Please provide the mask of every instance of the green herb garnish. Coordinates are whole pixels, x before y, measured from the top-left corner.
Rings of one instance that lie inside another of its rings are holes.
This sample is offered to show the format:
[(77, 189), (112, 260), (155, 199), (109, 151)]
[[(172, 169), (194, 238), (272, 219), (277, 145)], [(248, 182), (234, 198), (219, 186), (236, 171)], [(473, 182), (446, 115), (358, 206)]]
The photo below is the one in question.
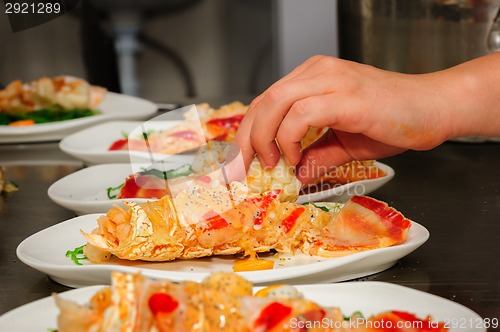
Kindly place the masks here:
[(118, 195), (119, 192), (124, 185), (124, 183), (123, 183), (116, 187), (108, 187), (107, 190), (107, 195), (109, 199), (116, 199)]
[(151, 129), (147, 130), (146, 132), (142, 132), (142, 137), (144, 140), (148, 140), (149, 136), (155, 132), (155, 130)]
[(304, 205), (310, 204), (317, 208), (322, 210), (328, 212), (336, 213), (340, 211), (344, 205), (344, 203), (336, 202), (325, 202), (320, 204), (322, 205), (315, 204), (312, 202), (308, 202), (301, 204)]
[[(185, 164), (175, 169), (171, 169), (166, 171), (162, 171), (157, 169), (144, 169), (140, 172), (138, 174), (143, 176), (148, 175), (157, 177), (164, 180), (171, 179), (184, 176), (187, 176), (193, 173), (192, 166), (188, 164)], [(107, 187), (107, 195), (109, 199), (116, 199), (121, 189), (125, 185), (123, 183), (115, 187)]]
[(350, 320), (363, 319), (364, 317), (363, 313), (359, 311), (356, 311), (352, 313), (351, 316), (344, 316), (344, 320), (348, 321)]
[(24, 120), (33, 120), (37, 124), (45, 123), (68, 120), (80, 118), (95, 115), (100, 113), (99, 111), (88, 109), (81, 109), (77, 108), (73, 109), (64, 109), (58, 105), (53, 105), (53, 106), (46, 108), (30, 112), (16, 112), (0, 113), (0, 125), (8, 125), (12, 122)]
[(83, 246), (78, 247), (73, 250), (68, 250), (66, 253), (66, 257), (69, 257), (75, 264), (80, 265), (84, 265), (79, 261), (83, 260), (87, 260), (87, 258), (84, 253), (83, 250), (83, 249), (85, 245), (81, 245)]
[(193, 169), (190, 164), (185, 164), (175, 169), (171, 169), (165, 172), (163, 172), (164, 174), (164, 179), (171, 179), (178, 178), (182, 176), (187, 176), (193, 173)]
[(301, 205), (307, 205), (309, 204), (326, 212), (328, 212), (331, 210), (325, 206), (320, 206), (316, 204), (315, 204), (312, 202), (306, 202)]

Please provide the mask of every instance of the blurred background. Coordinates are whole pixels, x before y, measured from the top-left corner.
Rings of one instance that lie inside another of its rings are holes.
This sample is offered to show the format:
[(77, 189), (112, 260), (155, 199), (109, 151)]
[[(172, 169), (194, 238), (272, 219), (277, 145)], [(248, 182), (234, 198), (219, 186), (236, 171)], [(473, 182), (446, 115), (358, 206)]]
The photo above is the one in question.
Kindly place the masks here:
[[(0, 14), (0, 39), (3, 45), (0, 49), (0, 82), (4, 85), (14, 79), (31, 80), (43, 75), (72, 75), (86, 78), (93, 83), (106, 86), (111, 90), (137, 95), (158, 102), (184, 103), (192, 100), (203, 101), (220, 100), (225, 102), (235, 99), (250, 99), (268, 86), (284, 72), (317, 52), (335, 54), (337, 45), (335, 26), (336, 19), (335, 2), (320, 0), (316, 9), (312, 10), (302, 1), (237, 0), (159, 0), (133, 1), (116, 0), (81, 0), (76, 8), (69, 13), (50, 22), (24, 31), (12, 33), (7, 16)], [(295, 54), (278, 50), (277, 37), (285, 42), (298, 44), (299, 40), (289, 39), (292, 35), (304, 37), (306, 47), (297, 52), (300, 47), (286, 44), (287, 48), (295, 47)], [(286, 25), (288, 30), (278, 37), (278, 24)], [(290, 54), (280, 61), (278, 53)], [(309, 18), (299, 13), (309, 11)], [(311, 20), (314, 16), (319, 17), (319, 21)]]
[(140, 96), (159, 103), (185, 103), (198, 102), (224, 103), (234, 100), (248, 101), (313, 54), (326, 54), (366, 63), (385, 69), (415, 73), (439, 70), (487, 53), (500, 49), (500, 22), (497, 17), (500, 0), (318, 0), (311, 1), (296, 0), (82, 0), (71, 12), (45, 24), (13, 34), (6, 15), (0, 15), (0, 84), (5, 85), (15, 79), (29, 81), (41, 76), (70, 75), (86, 78), (90, 83), (106, 86), (109, 90)]

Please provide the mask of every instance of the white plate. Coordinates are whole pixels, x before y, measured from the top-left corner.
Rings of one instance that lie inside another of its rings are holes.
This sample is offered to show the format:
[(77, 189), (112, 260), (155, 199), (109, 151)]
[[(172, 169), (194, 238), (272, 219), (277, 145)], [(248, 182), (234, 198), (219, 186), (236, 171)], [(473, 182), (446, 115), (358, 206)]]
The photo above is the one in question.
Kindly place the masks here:
[[(78, 215), (90, 213), (105, 213), (115, 204), (120, 204), (124, 200), (114, 199), (110, 200), (107, 196), (106, 188), (111, 187), (115, 187), (124, 182), (127, 177), (134, 173), (131, 164), (102, 164), (88, 167), (71, 174), (59, 180), (50, 186), (48, 193), (49, 197), (56, 203), (66, 208), (74, 211)], [(384, 171), (387, 175), (381, 178), (361, 181), (344, 185), (331, 189), (313, 194), (300, 196), (297, 203), (301, 204), (305, 202), (318, 201), (335, 201), (344, 202), (354, 195), (368, 194), (388, 182), (394, 175), (394, 170), (387, 165), (377, 162), (376, 165)], [(187, 155), (176, 155), (165, 159), (165, 169), (173, 169), (185, 164), (192, 164), (193, 156)], [(139, 203), (147, 201), (147, 199), (132, 199), (124, 199), (130, 201), (134, 201)], [(141, 165), (135, 164), (134, 169), (140, 169)], [(148, 165), (144, 163), (143, 167), (146, 168)]]
[[(147, 168), (148, 164), (134, 164), (134, 168), (129, 164), (103, 164), (88, 167), (75, 172), (64, 177), (52, 184), (48, 190), (48, 196), (56, 203), (70, 210), (72, 210), (78, 215), (93, 213), (105, 213), (115, 205), (122, 205), (122, 201), (133, 201), (139, 203), (148, 201), (153, 199), (130, 198), (126, 199), (109, 199), (107, 195), (107, 188), (112, 187), (116, 187), (124, 182), (127, 177), (142, 167)], [(177, 168), (185, 164), (191, 164), (192, 160), (186, 155), (184, 160), (178, 155), (174, 160), (170, 161), (167, 158), (163, 166), (166, 170)]]
[(366, 195), (383, 186), (394, 177), (395, 171), (389, 166), (380, 162), (375, 162), (375, 165), (387, 174), (382, 177), (374, 179), (357, 181), (342, 185), (329, 189), (305, 195), (300, 195), (296, 203), (301, 204), (307, 202), (328, 201), (345, 202), (354, 195)]
[(157, 111), (157, 106), (150, 101), (131, 96), (108, 92), (101, 103), (95, 108), (103, 113), (95, 115), (76, 119), (40, 124), (29, 126), (12, 127), (6, 126), (0, 126), (0, 143), (11, 143), (32, 142), (51, 141), (58, 140), (76, 131), (97, 123), (113, 120), (144, 120), (154, 115)]
[(124, 138), (124, 134), (128, 134), (143, 125), (148, 125), (147, 129), (164, 130), (181, 122), (179, 121), (111, 121), (82, 130), (66, 137), (59, 143), (59, 147), (65, 152), (90, 164), (112, 163), (149, 162), (157, 160), (162, 160), (171, 156), (162, 154), (150, 154), (146, 152), (123, 150), (109, 151), (108, 148), (117, 140)]
[[(372, 282), (353, 282), (333, 284), (300, 285), (296, 286), (307, 298), (324, 306), (339, 307), (345, 315), (350, 315), (359, 310), (365, 317), (386, 311), (393, 310), (406, 311), (414, 314), (421, 318), (431, 315), (434, 322), (439, 321), (447, 325), (450, 332), (472, 331), (483, 332), (487, 330), (481, 326), (483, 321), (480, 316), (465, 306), (437, 296), (403, 286), (387, 283), (370, 281)], [(14, 309), (0, 316), (0, 330), (22, 332), (45, 331), (49, 328), (56, 328), (57, 315), (59, 311), (51, 297), (47, 297)], [(90, 298), (103, 286), (92, 286), (60, 293), (60, 297), (83, 304), (89, 303)]]
[[(189, 260), (177, 260), (170, 262), (152, 262), (119, 260), (115, 256), (108, 263), (94, 264), (84, 260), (82, 265), (77, 265), (70, 259), (65, 256), (66, 252), (87, 243), (79, 231), (91, 232), (97, 225), (96, 221), (100, 214), (91, 214), (74, 218), (45, 229), (25, 239), (17, 248), (17, 257), (26, 264), (49, 275), (56, 282), (73, 287), (110, 283), (110, 271), (133, 272), (141, 272), (146, 276), (157, 279), (186, 280), (200, 281), (209, 274), (216, 271), (231, 271), (235, 260), (233, 256), (218, 256)], [(369, 250), (341, 257), (327, 259), (299, 254), (295, 255), (277, 255), (266, 257), (275, 260), (275, 269), (240, 273), (252, 282), (260, 284), (286, 280), (291, 283), (308, 283), (342, 281), (372, 274), (385, 270), (395, 264), (397, 260), (412, 252), (424, 243), (430, 237), (427, 229), (414, 222), (405, 242), (391, 247)]]

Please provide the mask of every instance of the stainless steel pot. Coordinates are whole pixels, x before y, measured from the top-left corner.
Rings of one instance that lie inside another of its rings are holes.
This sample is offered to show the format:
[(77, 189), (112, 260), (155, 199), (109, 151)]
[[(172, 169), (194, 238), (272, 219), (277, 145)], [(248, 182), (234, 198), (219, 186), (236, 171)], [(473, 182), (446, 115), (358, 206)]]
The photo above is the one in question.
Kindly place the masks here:
[(338, 0), (339, 40), (339, 51), (340, 57), (368, 64), (385, 69), (408, 73), (423, 73), (443, 69), (500, 49), (500, 22), (493, 24), (499, 12), (500, 0)]

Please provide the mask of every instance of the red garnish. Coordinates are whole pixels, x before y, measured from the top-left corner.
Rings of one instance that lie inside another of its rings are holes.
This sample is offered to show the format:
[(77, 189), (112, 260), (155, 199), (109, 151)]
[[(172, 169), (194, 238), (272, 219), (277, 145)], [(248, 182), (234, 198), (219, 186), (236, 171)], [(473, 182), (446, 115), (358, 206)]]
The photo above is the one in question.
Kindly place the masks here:
[(126, 150), (127, 148), (128, 143), (128, 139), (121, 139), (114, 141), (108, 149), (108, 150), (112, 151), (117, 150)]
[(272, 329), (276, 326), (292, 312), (292, 308), (277, 302), (273, 302), (267, 306), (263, 309), (260, 315), (254, 323), (254, 327), (267, 331)]
[(112, 151), (117, 150), (144, 151), (153, 150), (149, 145), (149, 141), (145, 140), (133, 139), (119, 139), (112, 143), (108, 150)]
[(406, 321), (420, 321), (420, 319), (416, 316), (413, 314), (406, 312), (392, 310), (391, 312), (400, 318)]
[(240, 115), (236, 115), (231, 117), (223, 118), (218, 118), (207, 121), (208, 126), (209, 125), (214, 125), (228, 129), (232, 129), (237, 130), (239, 126), (243, 119), (244, 115), (242, 114)]
[[(425, 319), (421, 319), (413, 314), (406, 312), (393, 310), (393, 311), (382, 313), (375, 316), (370, 319), (373, 322), (380, 322), (380, 326), (386, 326), (386, 329), (379, 329), (382, 331), (393, 331), (394, 327), (398, 326), (398, 322), (404, 321), (405, 322), (411, 322), (407, 324), (402, 325), (415, 328), (411, 331), (429, 332), (434, 331), (447, 331), (447, 328), (445, 328), (443, 323), (434, 321), (432, 321), (430, 317), (426, 317)], [(391, 325), (393, 328), (389, 328)]]
[(267, 196), (256, 198), (250, 199), (250, 203), (260, 204), (259, 214), (254, 219), (254, 225), (260, 225), (263, 221), (263, 220), (266, 215), (266, 213), (267, 209), (272, 202), (278, 198), (281, 193), (281, 190), (278, 190), (274, 191), (270, 191), (270, 192), (265, 195)]
[(208, 231), (221, 229), (228, 226), (229, 224), (222, 216), (218, 214), (214, 211), (210, 211), (203, 216), (203, 217), (207, 222), (207, 227), (203, 228), (203, 232), (208, 232)]
[(155, 176), (149, 175), (145, 175), (135, 174), (127, 178), (117, 197), (118, 198), (161, 198), (169, 193), (169, 189), (166, 181)]
[(177, 308), (179, 304), (173, 297), (168, 294), (164, 293), (155, 293), (150, 297), (148, 302), (151, 312), (155, 315), (162, 313), (171, 313)]
[(227, 141), (231, 139), (234, 135), (238, 128), (244, 116), (243, 114), (237, 115), (231, 117), (223, 118), (218, 118), (207, 121), (206, 126), (210, 128), (216, 132), (221, 132), (218, 136), (212, 138), (213, 140), (220, 141)]
[(292, 228), (294, 227), (299, 216), (304, 212), (305, 208), (301, 207), (299, 207), (294, 210), (284, 219), (283, 220), (281, 224), (284, 228), (285, 233), (289, 233)]

